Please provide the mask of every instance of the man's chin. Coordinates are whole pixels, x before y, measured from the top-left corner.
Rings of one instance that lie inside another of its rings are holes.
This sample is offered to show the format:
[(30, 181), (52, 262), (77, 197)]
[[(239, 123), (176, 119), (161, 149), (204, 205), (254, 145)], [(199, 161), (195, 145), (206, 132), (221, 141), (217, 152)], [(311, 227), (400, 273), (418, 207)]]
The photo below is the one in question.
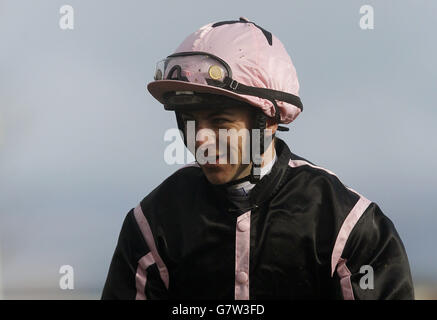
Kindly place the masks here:
[(207, 166), (202, 166), (203, 171), (206, 177), (210, 183), (215, 185), (224, 184), (230, 181), (232, 177), (232, 176), (228, 174), (227, 175), (223, 167), (217, 166), (211, 167)]

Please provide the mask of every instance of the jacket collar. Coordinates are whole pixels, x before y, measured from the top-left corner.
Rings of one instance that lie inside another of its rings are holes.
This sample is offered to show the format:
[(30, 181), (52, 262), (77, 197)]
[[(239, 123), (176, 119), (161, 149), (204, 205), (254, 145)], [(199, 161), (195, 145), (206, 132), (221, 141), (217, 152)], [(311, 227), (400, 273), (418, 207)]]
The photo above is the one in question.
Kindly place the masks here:
[(277, 159), (270, 172), (260, 180), (252, 190), (250, 194), (251, 201), (253, 205), (259, 206), (264, 202), (270, 200), (282, 187), (286, 181), (285, 176), (288, 168), (288, 164), (292, 154), (290, 150), (284, 141), (276, 137), (275, 142), (275, 147)]

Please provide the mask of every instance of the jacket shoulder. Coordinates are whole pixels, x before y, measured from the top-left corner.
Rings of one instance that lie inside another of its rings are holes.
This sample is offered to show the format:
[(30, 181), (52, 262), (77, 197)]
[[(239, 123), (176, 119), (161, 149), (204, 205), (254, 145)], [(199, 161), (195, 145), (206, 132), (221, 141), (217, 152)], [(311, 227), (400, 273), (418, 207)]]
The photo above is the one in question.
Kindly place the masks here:
[(361, 196), (358, 192), (348, 186), (341, 181), (337, 174), (330, 170), (309, 161), (292, 153), (288, 164), (289, 168), (289, 180), (293, 181), (293, 183), (299, 183), (302, 185), (301, 190), (306, 193), (311, 195), (313, 197), (319, 196), (326, 200), (338, 198), (344, 203), (345, 202), (350, 203), (350, 205), (355, 204)]
[(148, 207), (164, 206), (179, 199), (186, 199), (207, 181), (200, 167), (195, 164), (189, 164), (177, 170), (160, 184), (146, 196), (142, 199), (140, 203), (143, 208), (144, 209)]

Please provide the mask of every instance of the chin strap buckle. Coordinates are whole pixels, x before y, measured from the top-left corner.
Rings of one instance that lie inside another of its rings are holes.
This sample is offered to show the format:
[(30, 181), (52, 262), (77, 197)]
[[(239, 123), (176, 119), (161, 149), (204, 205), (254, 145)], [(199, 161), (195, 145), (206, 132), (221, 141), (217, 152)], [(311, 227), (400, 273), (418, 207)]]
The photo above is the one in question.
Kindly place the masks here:
[(239, 83), (235, 80), (233, 78), (231, 82), (229, 85), (230, 88), (235, 91), (237, 88)]

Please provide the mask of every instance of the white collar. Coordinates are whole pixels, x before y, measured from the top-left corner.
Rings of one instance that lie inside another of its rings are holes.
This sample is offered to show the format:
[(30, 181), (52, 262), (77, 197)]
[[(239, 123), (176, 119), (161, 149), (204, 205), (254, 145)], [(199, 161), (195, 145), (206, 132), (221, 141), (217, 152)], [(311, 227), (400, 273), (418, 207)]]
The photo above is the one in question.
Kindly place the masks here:
[[(248, 195), (250, 191), (257, 184), (254, 184), (249, 181), (245, 181), (243, 182), (229, 186), (227, 189), (228, 193), (232, 196), (246, 196)], [(260, 171), (260, 179), (261, 179), (270, 172), (277, 159), (276, 152), (274, 149), (274, 156), (273, 158), (268, 164), (261, 167)]]

